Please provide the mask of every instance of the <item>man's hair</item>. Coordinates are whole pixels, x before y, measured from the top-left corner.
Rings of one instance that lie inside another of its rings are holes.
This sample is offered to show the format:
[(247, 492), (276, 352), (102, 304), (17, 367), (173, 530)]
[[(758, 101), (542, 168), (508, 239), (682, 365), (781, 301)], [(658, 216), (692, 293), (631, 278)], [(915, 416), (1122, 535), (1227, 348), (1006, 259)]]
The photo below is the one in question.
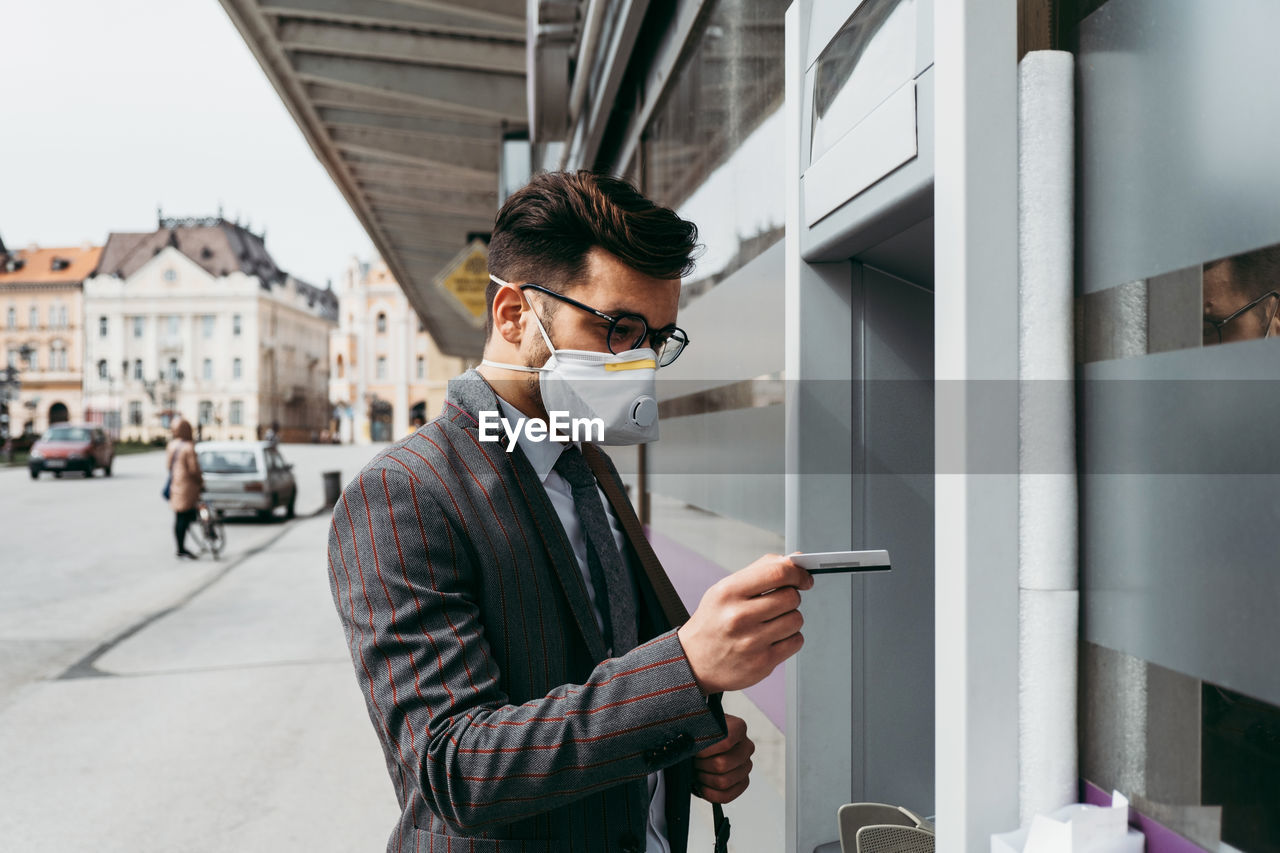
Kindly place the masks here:
[(1273, 289), (1280, 289), (1280, 244), (1279, 244), (1225, 258), (1211, 263), (1207, 267), (1225, 266), (1233, 286), (1243, 295), (1252, 300)]
[[(654, 278), (679, 279), (692, 271), (698, 236), (697, 227), (668, 208), (657, 205), (624, 180), (588, 171), (541, 173), (508, 198), (496, 218), (488, 253), (489, 272), (509, 282), (533, 282), (559, 293), (584, 278), (588, 253), (596, 246), (613, 254), (629, 267)], [(500, 286), (490, 281), (486, 290), (486, 339), (492, 331), (493, 301)]]

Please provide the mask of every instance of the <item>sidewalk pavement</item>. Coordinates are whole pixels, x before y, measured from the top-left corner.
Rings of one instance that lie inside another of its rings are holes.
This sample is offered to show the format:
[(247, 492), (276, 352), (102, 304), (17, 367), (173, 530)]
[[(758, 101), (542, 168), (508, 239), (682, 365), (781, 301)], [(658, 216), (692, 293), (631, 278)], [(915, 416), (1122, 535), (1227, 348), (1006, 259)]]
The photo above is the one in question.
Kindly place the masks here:
[(274, 851), (285, 850), (328, 851), (381, 850), (397, 816), (393, 792), (354, 677), (328, 587), (326, 553), (327, 513), (286, 525), (269, 547), (247, 555), (187, 603), (128, 637), (97, 660), (93, 671), (34, 684), (0, 718), (0, 804), (0, 848), (25, 851)]

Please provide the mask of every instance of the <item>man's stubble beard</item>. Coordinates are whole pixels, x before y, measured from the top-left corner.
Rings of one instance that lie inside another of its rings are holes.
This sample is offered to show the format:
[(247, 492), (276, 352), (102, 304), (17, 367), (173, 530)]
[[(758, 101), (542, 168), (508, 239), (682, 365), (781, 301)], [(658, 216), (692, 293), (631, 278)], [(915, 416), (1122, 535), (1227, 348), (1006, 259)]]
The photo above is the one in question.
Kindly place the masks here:
[[(524, 361), (524, 367), (540, 367), (544, 365), (551, 353), (541, 335), (539, 334), (530, 338), (530, 347)], [(539, 373), (526, 374), (527, 387), (529, 395), (539, 408), (545, 412), (546, 408), (541, 393)], [(549, 315), (545, 321), (549, 326), (551, 320)]]

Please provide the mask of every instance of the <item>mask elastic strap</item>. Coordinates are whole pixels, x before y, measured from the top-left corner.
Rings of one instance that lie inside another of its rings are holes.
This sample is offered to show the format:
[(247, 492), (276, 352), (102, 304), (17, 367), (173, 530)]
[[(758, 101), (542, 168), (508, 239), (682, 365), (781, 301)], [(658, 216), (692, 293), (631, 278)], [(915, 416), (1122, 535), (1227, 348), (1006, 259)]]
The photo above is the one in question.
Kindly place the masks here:
[(497, 362), (486, 359), (482, 359), (481, 364), (487, 366), (520, 372), (537, 373), (543, 372), (546, 368), (538, 368)]

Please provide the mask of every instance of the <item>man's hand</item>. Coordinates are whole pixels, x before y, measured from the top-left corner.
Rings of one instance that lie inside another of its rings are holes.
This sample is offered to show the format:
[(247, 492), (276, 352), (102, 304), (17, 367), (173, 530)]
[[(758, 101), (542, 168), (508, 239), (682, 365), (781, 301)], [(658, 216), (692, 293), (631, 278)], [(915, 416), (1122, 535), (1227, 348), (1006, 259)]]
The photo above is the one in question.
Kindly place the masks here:
[(801, 590), (813, 586), (812, 577), (788, 558), (770, 554), (715, 584), (706, 592), (692, 616), (677, 632), (699, 687), (706, 694), (742, 689), (758, 683), (780, 663), (795, 654), (803, 644), (803, 618), (798, 610)]
[(755, 750), (754, 744), (746, 734), (746, 724), (741, 718), (725, 714), (728, 732), (725, 739), (696, 754), (694, 758), (694, 765), (697, 795), (710, 802), (724, 804), (735, 800), (749, 786), (749, 775), (753, 765), (750, 759)]

